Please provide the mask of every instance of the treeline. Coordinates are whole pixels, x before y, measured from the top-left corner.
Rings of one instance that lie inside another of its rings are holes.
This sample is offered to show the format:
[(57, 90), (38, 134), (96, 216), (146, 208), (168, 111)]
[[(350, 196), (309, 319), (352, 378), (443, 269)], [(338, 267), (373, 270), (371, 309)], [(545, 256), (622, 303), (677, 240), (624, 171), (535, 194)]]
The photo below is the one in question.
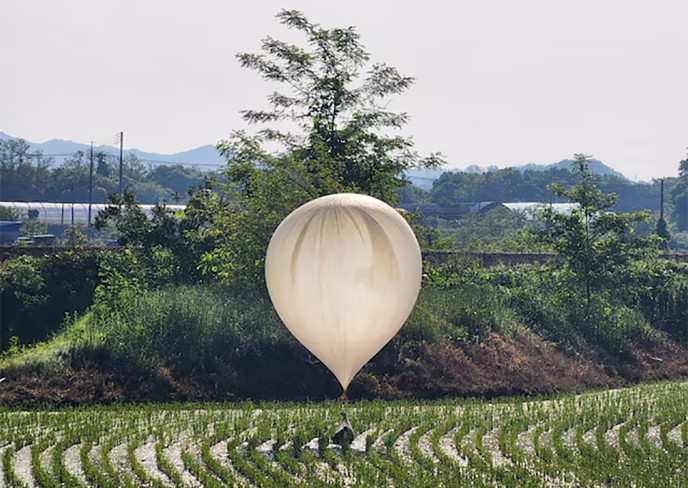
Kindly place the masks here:
[[(435, 203), (444, 207), (457, 207), (468, 202), (561, 202), (549, 189), (552, 184), (573, 185), (577, 177), (567, 169), (552, 168), (542, 171), (505, 168), (482, 173), (446, 172), (440, 175), (429, 191), (408, 184), (398, 190), (399, 203)], [(45, 157), (41, 151), (31, 151), (27, 142), (21, 139), (0, 140), (0, 193), (3, 201), (43, 201), (85, 203), (89, 201), (90, 153), (78, 151), (58, 165), (52, 157)], [(217, 178), (218, 171), (206, 171), (180, 164), (155, 166), (142, 163), (134, 154), (128, 153), (123, 159), (122, 186), (134, 192), (139, 203), (152, 204), (171, 200), (188, 201), (188, 188), (201, 186), (207, 178)], [(611, 211), (622, 213), (648, 209), (658, 216), (660, 212), (661, 188), (658, 178), (649, 183), (636, 183), (614, 175), (596, 175), (596, 184), (604, 193), (615, 193), (619, 198)], [(683, 160), (679, 165), (680, 176), (664, 178), (665, 199), (664, 204), (665, 217), (673, 231), (681, 232), (688, 231), (688, 168)], [(119, 158), (98, 150), (93, 156), (92, 203), (106, 203), (109, 194), (119, 193)]]
[[(542, 171), (507, 168), (493, 170), (483, 173), (445, 172), (437, 179), (429, 191), (410, 185), (399, 191), (400, 201), (404, 204), (434, 204), (439, 206), (420, 218), (422, 222), (440, 230), (441, 239), (435, 239), (437, 244), (432, 248), (438, 250), (453, 248), (474, 251), (537, 252), (542, 250), (542, 246), (531, 238), (530, 231), (537, 223), (529, 216), (497, 207), (491, 210), (477, 213), (470, 210), (476, 202), (536, 202), (547, 203), (570, 202), (566, 197), (558, 197), (552, 188), (558, 186), (574, 186), (578, 178), (575, 172), (559, 168), (552, 168)], [(635, 226), (634, 231), (646, 236), (656, 232), (665, 239), (664, 249), (679, 251), (688, 251), (688, 159), (679, 162), (679, 177), (664, 178), (664, 220), (661, 219), (661, 180), (656, 179), (649, 183), (635, 183), (614, 175), (594, 174), (594, 183), (604, 193), (616, 195), (616, 202), (607, 210), (617, 213), (630, 213), (649, 209), (652, 218)], [(441, 219), (439, 215), (451, 215), (451, 220)]]
[[(551, 168), (544, 171), (527, 170), (523, 171), (513, 168), (507, 168), (480, 173), (450, 172), (443, 173), (433, 184), (431, 190), (427, 191), (418, 188), (408, 189), (401, 192), (402, 203), (434, 203), (446, 207), (455, 207), (463, 203), (493, 201), (502, 203), (511, 202), (538, 202), (547, 203), (564, 201), (549, 190), (552, 184), (573, 185), (576, 181), (576, 175), (567, 169)], [(615, 193), (618, 198), (617, 203), (610, 209), (618, 213), (632, 212), (648, 209), (658, 216), (660, 210), (661, 184), (658, 178), (649, 183), (636, 183), (614, 175), (595, 175), (595, 183), (604, 193)], [(688, 168), (683, 168), (686, 162), (680, 162), (679, 170), (683, 176), (664, 178), (665, 202), (665, 220), (668, 216), (681, 232), (688, 230), (688, 201), (686, 203)]]
[[(27, 142), (21, 139), (0, 140), (0, 193), (3, 201), (40, 201), (86, 203), (89, 199), (91, 155), (87, 152), (78, 151), (57, 166), (53, 157), (45, 157), (41, 151), (31, 151)], [(187, 200), (187, 188), (201, 185), (211, 173), (202, 171), (197, 168), (180, 165), (145, 165), (133, 154), (129, 153), (123, 157), (122, 186), (135, 192), (140, 202), (153, 204), (178, 198), (182, 201)], [(93, 155), (92, 203), (106, 203), (108, 195), (119, 192), (119, 158), (97, 150)]]

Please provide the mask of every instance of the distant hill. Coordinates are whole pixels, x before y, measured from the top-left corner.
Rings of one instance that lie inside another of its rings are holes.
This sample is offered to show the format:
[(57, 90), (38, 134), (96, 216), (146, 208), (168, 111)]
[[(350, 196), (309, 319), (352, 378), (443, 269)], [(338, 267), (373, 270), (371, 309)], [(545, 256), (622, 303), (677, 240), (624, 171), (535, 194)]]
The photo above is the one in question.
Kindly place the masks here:
[[(566, 159), (553, 164), (547, 165), (528, 164), (526, 165), (515, 167), (522, 171), (528, 170), (539, 171), (544, 171), (553, 168), (569, 170), (571, 169), (571, 165), (574, 160)], [(589, 164), (589, 168), (592, 173), (602, 175), (612, 175), (620, 178), (627, 179), (623, 174), (615, 170), (596, 159), (592, 159)]]
[[(125, 150), (125, 154), (131, 153), (136, 155), (141, 161), (162, 164), (178, 164), (217, 167), (226, 163), (213, 145), (205, 145), (193, 149), (172, 154), (163, 154), (146, 152), (138, 149)], [(479, 173), (497, 170), (497, 166), (490, 166), (486, 168), (475, 165), (471, 165), (463, 170), (456, 168), (424, 169), (415, 169), (407, 171), (407, 175), (414, 185), (426, 189), (431, 189), (433, 181), (437, 179), (443, 172), (460, 172)], [(40, 150), (47, 156), (52, 156), (58, 164), (77, 151), (89, 151), (90, 145), (58, 139), (53, 139), (42, 143), (28, 142), (32, 150)], [(572, 160), (566, 159), (549, 165), (529, 164), (513, 167), (519, 170), (545, 171), (553, 167), (569, 170)], [(610, 174), (626, 179), (624, 175), (598, 160), (593, 159), (590, 163), (590, 168), (593, 173), (604, 175)], [(119, 155), (119, 147), (104, 145), (94, 149), (115, 155)], [(0, 131), (0, 140), (14, 139), (17, 138)]]
[[(151, 153), (136, 149), (128, 149), (123, 152), (127, 154), (134, 154), (143, 162), (177, 164), (217, 167), (223, 165), (225, 161), (218, 153), (214, 145), (206, 145), (189, 150), (172, 154)], [(90, 151), (90, 145), (59, 139), (53, 139), (42, 143), (38, 143), (27, 141), (32, 150), (41, 150), (44, 155), (53, 157), (58, 164), (73, 154), (78, 151)], [(108, 154), (119, 155), (119, 148), (114, 146), (102, 145), (93, 148), (97, 151), (102, 151)], [(0, 131), (0, 140), (19, 139)]]

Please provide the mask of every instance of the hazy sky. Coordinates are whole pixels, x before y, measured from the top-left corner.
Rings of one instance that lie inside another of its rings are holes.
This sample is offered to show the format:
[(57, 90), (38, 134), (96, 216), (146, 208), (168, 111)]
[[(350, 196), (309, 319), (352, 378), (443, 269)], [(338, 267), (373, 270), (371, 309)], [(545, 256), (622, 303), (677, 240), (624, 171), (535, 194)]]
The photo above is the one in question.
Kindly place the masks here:
[(239, 109), (264, 108), (270, 87), (255, 72), (240, 68), (234, 56), (238, 52), (258, 52), (263, 36), (299, 40), (273, 17), (282, 8), (297, 9), (325, 27), (356, 26), (374, 61), (384, 62), (417, 79), (412, 88), (389, 103), (391, 109), (408, 112), (412, 119), (402, 133), (413, 136), (419, 153), (444, 152), (451, 167), (555, 162), (579, 152), (591, 154), (634, 180), (675, 175), (688, 145), (688, 0), (500, 0), (424, 1), (352, 0), (337, 2), (309, 0), (236, 2), (232, 1), (194, 1), (0, 0), (0, 131), (35, 142), (58, 138), (79, 142), (112, 143), (114, 133), (125, 131), (125, 147), (167, 154), (219, 141), (236, 129), (255, 130), (241, 121)]

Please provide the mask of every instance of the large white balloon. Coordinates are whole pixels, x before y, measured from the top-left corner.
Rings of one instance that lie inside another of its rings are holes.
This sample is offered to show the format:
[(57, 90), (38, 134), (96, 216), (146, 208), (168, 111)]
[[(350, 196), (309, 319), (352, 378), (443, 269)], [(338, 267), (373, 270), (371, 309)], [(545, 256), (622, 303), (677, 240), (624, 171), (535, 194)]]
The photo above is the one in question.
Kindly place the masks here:
[(292, 334), (332, 371), (345, 390), (359, 369), (394, 336), (408, 317), (418, 296), (422, 273), (421, 253), (413, 232), (405, 220), (389, 205), (372, 197), (355, 194), (337, 194), (319, 198), (303, 205), (286, 217), (273, 234), (267, 251), (265, 269), (268, 291), (278, 314)]

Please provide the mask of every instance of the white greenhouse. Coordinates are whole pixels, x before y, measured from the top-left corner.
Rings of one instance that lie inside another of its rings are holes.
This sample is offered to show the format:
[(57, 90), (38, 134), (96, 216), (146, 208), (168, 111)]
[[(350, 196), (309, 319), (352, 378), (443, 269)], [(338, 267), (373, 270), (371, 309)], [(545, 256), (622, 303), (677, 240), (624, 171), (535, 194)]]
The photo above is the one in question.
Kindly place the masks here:
[[(97, 214), (109, 205), (105, 204), (71, 203), (35, 202), (0, 202), (0, 207), (6, 207), (13, 208), (18, 214), (20, 218), (28, 218), (30, 211), (37, 211), (37, 219), (41, 222), (48, 225), (61, 225), (65, 226), (72, 225), (87, 226), (89, 223), (89, 205), (90, 207), (90, 223), (93, 223)], [(152, 217), (152, 211), (155, 205), (145, 204), (138, 205), (148, 217)], [(176, 212), (184, 209), (186, 205), (167, 205), (167, 208)]]
[(552, 203), (530, 202), (515, 202), (513, 203), (504, 203), (503, 205), (510, 210), (520, 212), (524, 214), (528, 220), (533, 219), (536, 212), (540, 211), (546, 208), (550, 208), (554, 212), (559, 214), (570, 215), (573, 209), (578, 208), (578, 203)]

